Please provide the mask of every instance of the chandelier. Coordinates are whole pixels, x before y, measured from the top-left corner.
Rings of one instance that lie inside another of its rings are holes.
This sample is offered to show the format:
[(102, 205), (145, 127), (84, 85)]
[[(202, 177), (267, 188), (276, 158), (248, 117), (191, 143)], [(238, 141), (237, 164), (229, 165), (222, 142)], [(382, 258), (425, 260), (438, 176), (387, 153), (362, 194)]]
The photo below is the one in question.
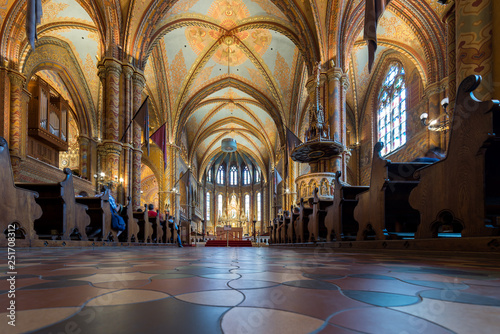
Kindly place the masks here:
[(226, 138), (222, 140), (221, 146), (221, 150), (224, 152), (230, 153), (238, 151), (237, 150), (237, 144), (235, 139), (231, 138)]

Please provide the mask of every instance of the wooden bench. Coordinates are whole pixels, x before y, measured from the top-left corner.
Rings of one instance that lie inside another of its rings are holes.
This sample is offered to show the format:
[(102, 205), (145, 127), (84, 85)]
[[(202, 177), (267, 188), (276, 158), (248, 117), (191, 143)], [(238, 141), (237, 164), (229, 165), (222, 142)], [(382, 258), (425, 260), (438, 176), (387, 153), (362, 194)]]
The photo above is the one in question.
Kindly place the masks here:
[(289, 242), (289, 234), (291, 233), (292, 229), (292, 216), (291, 211), (284, 211), (283, 218), (283, 224), (281, 230), (280, 241), (281, 243), (285, 243)]
[(358, 203), (356, 196), (360, 193), (368, 190), (369, 186), (350, 186), (340, 181), (341, 172), (337, 170), (334, 182), (334, 189), (333, 204), (326, 208), (327, 213), (325, 219), (325, 223), (327, 230), (327, 241), (332, 241), (334, 238), (336, 241), (345, 240), (354, 240), (356, 239), (359, 227), (358, 223), (354, 218), (354, 209)]
[(15, 186), (7, 141), (2, 137), (0, 137), (0, 213), (0, 228), (5, 237), (10, 225), (15, 228), (16, 238), (29, 239), (33, 240), (38, 238), (34, 229), (34, 221), (42, 216), (42, 210), (39, 204), (36, 203), (36, 199), (39, 193), (21, 188)]
[(137, 223), (139, 227), (139, 231), (137, 233), (137, 241), (143, 243), (150, 243), (152, 239), (151, 237), (152, 233), (151, 223), (149, 221), (147, 209), (147, 204), (146, 204), (143, 212), (135, 212), (133, 213), (133, 217), (137, 219)]
[(290, 225), (289, 226), (287, 233), (287, 241), (288, 243), (292, 243), (296, 242), (296, 238), (295, 225), (296, 221), (299, 219), (300, 215), (299, 208), (296, 207), (291, 209)]
[(313, 194), (312, 209), (313, 207), (312, 213), (309, 217), (308, 227), (309, 237), (309, 241), (312, 242), (326, 241), (327, 235), (327, 229), (325, 225), (325, 218), (327, 213), (326, 208), (332, 205), (332, 200), (320, 200), (318, 194), (318, 189), (317, 187), (313, 190)]
[(76, 197), (76, 201), (87, 206), (88, 208), (87, 212), (90, 217), (90, 224), (87, 230), (87, 234), (92, 241), (107, 240), (111, 239), (116, 240), (116, 232), (111, 227), (112, 222), (111, 213), (111, 208), (109, 202), (109, 189), (106, 188), (104, 192), (98, 196), (90, 197)]
[(64, 180), (58, 183), (16, 183), (16, 186), (36, 192), (40, 195), (35, 201), (41, 206), (43, 212), (42, 216), (34, 222), (34, 227), (40, 239), (87, 240), (86, 228), (90, 223), (90, 218), (86, 211), (88, 207), (75, 201), (75, 197), (72, 172), (69, 168), (65, 168), (63, 172), (67, 175)]
[(298, 219), (294, 222), (294, 227), (296, 238), (296, 243), (303, 243), (309, 241), (309, 232), (307, 226), (308, 226), (309, 218), (313, 211), (312, 207), (305, 207), (303, 198), (301, 198), (300, 203), (299, 215)]
[(158, 209), (156, 212), (157, 213), (156, 217), (148, 217), (148, 220), (151, 225), (152, 230), (151, 237), (151, 242), (154, 243), (161, 243), (162, 241), (162, 234), (163, 236), (162, 229), (160, 223), (160, 217)]
[(473, 92), (479, 85), (481, 81), (481, 76), (471, 75), (462, 81), (457, 92), (454, 115), (452, 121), (448, 153), (445, 159), (418, 171), (421, 183), (412, 191), (409, 199), (411, 206), (420, 212), (421, 221), (415, 238), (429, 238), (438, 237), (445, 229), (453, 233), (457, 233), (464, 237), (499, 235), (498, 218), (500, 214), (500, 124), (499, 101), (495, 100), (481, 102), (474, 97)]
[(408, 201), (411, 190), (417, 186), (419, 181), (412, 176), (417, 170), (430, 164), (419, 162), (396, 163), (383, 159), (380, 154), (383, 147), (383, 142), (377, 142), (374, 148), (374, 152), (372, 163), (370, 186), (368, 190), (357, 195), (358, 203), (354, 210), (354, 218), (359, 224), (359, 228), (357, 236), (357, 240), (364, 240), (374, 237), (375, 239), (382, 240), (388, 238), (390, 232), (396, 237), (398, 232), (409, 233), (415, 233), (417, 229), (420, 219), (419, 212), (412, 208)]
[(122, 211), (120, 214), (124, 220), (126, 225), (126, 229), (118, 237), (118, 241), (123, 242), (137, 242), (137, 235), (139, 230), (138, 219), (133, 217), (133, 213), (131, 197), (128, 195), (127, 201), (127, 205), (123, 207)]

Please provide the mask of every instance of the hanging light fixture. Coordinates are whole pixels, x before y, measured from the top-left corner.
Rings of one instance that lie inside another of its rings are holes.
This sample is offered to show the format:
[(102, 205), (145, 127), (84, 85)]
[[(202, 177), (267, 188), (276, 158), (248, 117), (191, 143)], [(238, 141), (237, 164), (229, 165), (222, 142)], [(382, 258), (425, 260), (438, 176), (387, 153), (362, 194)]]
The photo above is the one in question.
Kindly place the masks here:
[(235, 139), (231, 138), (226, 138), (222, 140), (221, 146), (221, 150), (224, 152), (230, 153), (238, 151), (237, 150), (237, 144)]

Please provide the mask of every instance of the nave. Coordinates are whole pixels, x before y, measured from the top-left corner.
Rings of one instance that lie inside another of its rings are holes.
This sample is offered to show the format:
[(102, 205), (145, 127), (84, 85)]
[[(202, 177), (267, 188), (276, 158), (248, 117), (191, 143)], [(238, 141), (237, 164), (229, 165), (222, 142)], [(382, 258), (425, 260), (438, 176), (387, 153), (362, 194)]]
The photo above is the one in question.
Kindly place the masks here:
[[(6, 321), (0, 321), (0, 333), (287, 333), (498, 333), (500, 312), (500, 269), (496, 258), (488, 255), (421, 253), (349, 253), (323, 249), (223, 248), (176, 248), (166, 249), (155, 247), (102, 247), (94, 249), (70, 248), (17, 249), (16, 308), (16, 327), (7, 327)], [(0, 281), (0, 305), (6, 305), (8, 285), (4, 275)], [(1, 250), (1, 256), (6, 257), (6, 250)], [(5, 311), (0, 316), (6, 318)]]

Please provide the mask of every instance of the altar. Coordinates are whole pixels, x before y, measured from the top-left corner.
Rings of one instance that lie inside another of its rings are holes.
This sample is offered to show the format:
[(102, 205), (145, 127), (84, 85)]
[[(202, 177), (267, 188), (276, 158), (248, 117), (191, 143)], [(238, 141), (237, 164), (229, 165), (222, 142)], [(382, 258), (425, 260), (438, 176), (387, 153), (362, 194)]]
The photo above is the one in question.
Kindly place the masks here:
[(241, 227), (231, 227), (231, 229), (226, 231), (225, 227), (220, 227), (219, 225), (216, 229), (216, 240), (226, 240), (228, 237), (228, 240), (242, 240), (243, 232), (243, 228)]

